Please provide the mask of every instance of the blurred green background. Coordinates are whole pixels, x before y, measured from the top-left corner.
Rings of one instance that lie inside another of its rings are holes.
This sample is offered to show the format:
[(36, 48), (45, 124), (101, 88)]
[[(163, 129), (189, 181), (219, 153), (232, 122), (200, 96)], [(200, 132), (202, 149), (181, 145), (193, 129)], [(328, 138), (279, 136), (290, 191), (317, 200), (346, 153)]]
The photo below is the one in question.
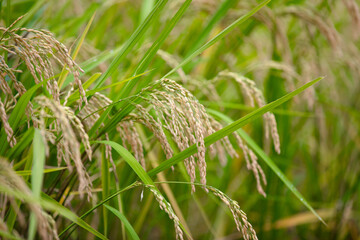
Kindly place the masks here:
[[(221, 71), (227, 70), (238, 73), (254, 80), (263, 93), (267, 102), (275, 100), (307, 82), (320, 76), (326, 77), (317, 84), (275, 110), (281, 145), (281, 154), (276, 154), (271, 145), (265, 138), (261, 120), (257, 120), (243, 128), (268, 155), (325, 221), (326, 227), (301, 203), (266, 164), (259, 159), (267, 178), (266, 199), (257, 192), (254, 176), (246, 169), (243, 157), (235, 159), (228, 158), (227, 166), (221, 167), (218, 161), (208, 161), (208, 184), (218, 188), (238, 202), (257, 232), (259, 239), (360, 239), (360, 206), (359, 202), (360, 180), (359, 154), (360, 150), (360, 50), (360, 19), (359, 2), (355, 0), (317, 0), (311, 1), (297, 0), (272, 0), (269, 4), (226, 36), (183, 67), (183, 75), (176, 73), (170, 77), (180, 82), (195, 95), (204, 106), (222, 113), (235, 120), (252, 111), (252, 107), (247, 103), (239, 86), (230, 80), (216, 82), (212, 81)], [(34, 1), (30, 0), (2, 0), (1, 5), (1, 26), (8, 26), (19, 17), (25, 14), (19, 25), (29, 28), (46, 29), (69, 48), (73, 47), (92, 17), (93, 21), (76, 60), (85, 71), (82, 79), (87, 79), (97, 72), (104, 72), (124, 44), (156, 4), (157, 0), (115, 0), (111, 1), (69, 0)], [(197, 49), (242, 15), (257, 5), (257, 1), (229, 0), (193, 0), (183, 16), (171, 32), (161, 47), (162, 52), (155, 57), (148, 68), (151, 72), (142, 77), (140, 81), (153, 81), (160, 78)], [(187, 185), (170, 185), (194, 239), (241, 239), (241, 234), (237, 232), (230, 213), (217, 201), (199, 189), (195, 194), (191, 194)], [(123, 195), (124, 213), (142, 239), (174, 239), (173, 224), (146, 192), (142, 201), (138, 198), (142, 189), (136, 189)], [(146, 33), (122, 62), (106, 84), (110, 84), (131, 76), (146, 51), (159, 36), (184, 1), (170, 0), (159, 15), (154, 17), (153, 22)], [(127, 186), (134, 177), (132, 170), (122, 162), (118, 168), (121, 186)], [(120, 235), (120, 222), (114, 217), (109, 217), (109, 239), (117, 239)], [(178, 167), (175, 172), (166, 171), (167, 180), (184, 180)], [(80, 229), (73, 235), (73, 239), (90, 239), (90, 235)], [(90, 225), (101, 225), (101, 215), (85, 218)], [(119, 93), (121, 86), (116, 86), (106, 92), (111, 99)], [(84, 212), (80, 204), (74, 204), (72, 210), (80, 215)], [(159, 160), (165, 158), (161, 152), (156, 151)], [(205, 89), (213, 89), (217, 94), (210, 94)], [(20, 76), (26, 78), (30, 74)]]

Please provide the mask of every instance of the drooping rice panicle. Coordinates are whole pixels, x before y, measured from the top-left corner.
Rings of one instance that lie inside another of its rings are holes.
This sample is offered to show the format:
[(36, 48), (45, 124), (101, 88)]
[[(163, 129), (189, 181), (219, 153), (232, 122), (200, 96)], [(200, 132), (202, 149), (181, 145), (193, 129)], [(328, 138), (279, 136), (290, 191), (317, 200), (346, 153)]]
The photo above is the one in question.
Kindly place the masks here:
[(138, 133), (132, 120), (128, 120), (130, 121), (122, 121), (118, 124), (117, 129), (123, 141), (124, 145), (125, 147), (128, 142), (131, 148), (134, 153), (135, 158), (139, 161), (144, 169), (146, 169), (146, 165), (143, 150), (143, 146)]
[[(47, 109), (51, 111), (53, 115), (51, 115), (56, 122), (56, 126), (54, 126), (58, 133), (61, 138), (57, 144), (58, 164), (60, 164), (62, 158), (66, 163), (70, 171), (72, 168), (71, 160), (73, 161), (78, 174), (79, 182), (79, 191), (81, 195), (85, 191), (88, 195), (88, 200), (92, 196), (91, 189), (92, 184), (88, 174), (83, 164), (81, 159), (80, 148), (80, 144), (73, 129), (73, 127), (78, 131), (76, 131), (80, 136), (81, 140), (88, 154), (89, 160), (92, 154), (90, 146), (88, 137), (81, 123), (70, 109), (61, 105), (57, 102), (47, 98), (43, 96), (38, 96), (35, 100), (41, 107), (43, 109)], [(44, 139), (47, 141), (49, 139)]]
[[(251, 96), (250, 99), (253, 107), (254, 100), (260, 108), (266, 104), (262, 93), (256, 86), (255, 82), (247, 78), (236, 73), (231, 72), (227, 71), (222, 71), (224, 72), (220, 72), (217, 78), (226, 77), (234, 79), (238, 83), (239, 83), (246, 93), (246, 96)], [(268, 112), (263, 115), (264, 120), (265, 132), (266, 139), (270, 137), (268, 136), (271, 135), (276, 152), (280, 154), (280, 142), (279, 135), (277, 129), (277, 125), (275, 117), (273, 113)]]
[(7, 140), (12, 148), (16, 143), (16, 140), (13, 134), (13, 130), (10, 125), (8, 121), (8, 118), (6, 112), (5, 107), (3, 103), (0, 98), (0, 116), (5, 132), (7, 136)]
[[(185, 161), (186, 168), (193, 183), (195, 180), (195, 162), (198, 166), (200, 175), (200, 180), (204, 185), (206, 182), (206, 169), (205, 152), (206, 150), (204, 142), (204, 138), (214, 132), (207, 115), (205, 109), (189, 91), (173, 81), (168, 79), (163, 79), (154, 83), (161, 86), (161, 89), (149, 90), (148, 96), (142, 98), (149, 103), (151, 107), (149, 111), (140, 105), (136, 105), (137, 116), (133, 115), (133, 118), (140, 122), (153, 131), (155, 135), (160, 142), (168, 158), (172, 157), (172, 150), (163, 131), (163, 127), (170, 132), (178, 147), (182, 150), (193, 144), (196, 144), (199, 152)], [(152, 108), (155, 111), (157, 119), (150, 115), (149, 112)], [(160, 121), (163, 121), (164, 126)]]
[(233, 216), (238, 231), (242, 233), (243, 237), (245, 240), (249, 240), (251, 239), (256, 240), (258, 239), (255, 231), (250, 223), (248, 222), (246, 214), (241, 210), (239, 204), (235, 201), (230, 198), (225, 194), (219, 190), (213, 187), (209, 186), (205, 187), (223, 202), (227, 205), (231, 212)]
[(171, 220), (173, 220), (175, 229), (176, 237), (177, 240), (183, 240), (183, 233), (180, 226), (180, 221), (168, 201), (167, 202), (157, 189), (153, 186), (145, 185), (145, 187), (146, 187), (154, 194), (155, 198), (159, 204), (160, 209), (161, 209), (166, 212)]
[[(82, 70), (74, 61), (70, 56), (66, 47), (61, 43), (48, 31), (23, 28), (6, 28), (0, 27), (0, 29), (3, 33), (3, 37), (0, 42), (0, 48), (12, 55), (20, 58), (25, 64), (37, 84), (43, 81), (48, 81), (47, 86), (56, 101), (59, 101), (60, 90), (54, 77), (53, 67), (49, 57), (50, 56), (63, 67), (67, 67), (74, 76), (74, 81), (78, 88), (80, 93), (80, 100), (87, 103), (87, 99), (80, 78), (80, 72)], [(24, 35), (19, 35), (20, 32)]]

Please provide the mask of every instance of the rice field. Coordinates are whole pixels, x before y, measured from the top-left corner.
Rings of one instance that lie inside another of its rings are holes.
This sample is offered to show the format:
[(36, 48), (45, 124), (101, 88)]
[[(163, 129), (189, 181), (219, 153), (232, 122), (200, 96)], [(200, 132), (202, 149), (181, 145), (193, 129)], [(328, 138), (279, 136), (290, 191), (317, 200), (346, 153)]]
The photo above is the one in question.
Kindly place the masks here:
[(360, 3), (356, 0), (271, 0), (258, 1), (222, 0), (137, 0), (79, 1), (3, 0), (0, 4), (0, 239), (223, 239), (360, 239), (360, 166), (358, 162), (360, 153)]

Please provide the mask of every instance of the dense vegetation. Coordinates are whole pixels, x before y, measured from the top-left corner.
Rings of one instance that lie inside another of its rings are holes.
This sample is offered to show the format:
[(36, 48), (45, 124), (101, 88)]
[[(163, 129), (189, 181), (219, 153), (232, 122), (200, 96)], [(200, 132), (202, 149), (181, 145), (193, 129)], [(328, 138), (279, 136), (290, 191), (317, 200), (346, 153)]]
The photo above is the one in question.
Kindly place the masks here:
[(0, 0), (0, 157), (0, 235), (5, 239), (257, 239), (360, 239), (359, 185), (360, 122), (360, 83), (360, 10), (356, 0), (279, 1), (197, 0), (72, 1), (20, 0)]

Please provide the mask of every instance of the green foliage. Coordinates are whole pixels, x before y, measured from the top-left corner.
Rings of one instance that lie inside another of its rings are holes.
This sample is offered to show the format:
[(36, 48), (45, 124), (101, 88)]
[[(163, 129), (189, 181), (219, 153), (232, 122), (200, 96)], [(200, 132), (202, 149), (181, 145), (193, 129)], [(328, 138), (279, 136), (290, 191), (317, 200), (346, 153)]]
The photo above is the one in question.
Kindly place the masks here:
[(0, 162), (0, 236), (5, 239), (42, 239), (45, 231), (49, 238), (72, 239), (168, 239), (176, 238), (201, 239), (265, 239), (357, 239), (360, 232), (359, 196), (360, 184), (358, 157), (360, 153), (359, 77), (360, 73), (360, 8), (355, 0), (331, 1), (288, 1), (186, 0), (178, 1), (156, 0), (114, 1), (76, 1), (8, 0), (0, 2)]

